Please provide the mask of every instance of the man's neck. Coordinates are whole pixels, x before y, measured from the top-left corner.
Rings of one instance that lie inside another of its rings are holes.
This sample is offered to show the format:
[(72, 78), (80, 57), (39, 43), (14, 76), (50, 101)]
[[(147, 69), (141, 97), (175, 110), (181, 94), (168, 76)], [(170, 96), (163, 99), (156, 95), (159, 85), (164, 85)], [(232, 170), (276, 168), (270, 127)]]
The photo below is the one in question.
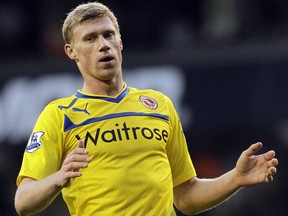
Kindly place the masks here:
[(84, 82), (84, 84), (82, 90), (84, 92), (88, 94), (102, 95), (105, 96), (113, 96), (111, 97), (118, 95), (121, 90), (123, 89), (124, 85), (123, 79), (119, 81), (111, 81), (103, 82), (103, 81), (95, 83), (90, 83)]

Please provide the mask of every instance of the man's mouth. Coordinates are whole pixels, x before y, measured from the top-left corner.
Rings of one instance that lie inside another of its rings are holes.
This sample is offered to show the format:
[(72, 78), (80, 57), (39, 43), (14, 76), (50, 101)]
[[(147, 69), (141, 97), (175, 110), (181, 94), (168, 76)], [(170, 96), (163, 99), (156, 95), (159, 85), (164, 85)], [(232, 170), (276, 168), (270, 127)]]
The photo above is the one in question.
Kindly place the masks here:
[(99, 60), (99, 62), (108, 62), (114, 59), (112, 56), (106, 56), (108, 57), (104, 57)]

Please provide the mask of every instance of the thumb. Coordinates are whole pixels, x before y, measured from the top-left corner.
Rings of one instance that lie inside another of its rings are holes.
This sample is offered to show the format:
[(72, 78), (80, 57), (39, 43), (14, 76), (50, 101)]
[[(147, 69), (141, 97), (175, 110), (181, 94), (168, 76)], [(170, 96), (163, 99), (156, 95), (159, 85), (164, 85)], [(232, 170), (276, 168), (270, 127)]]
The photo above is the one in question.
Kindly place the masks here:
[(246, 150), (246, 154), (247, 156), (251, 156), (261, 149), (263, 145), (261, 142), (256, 142), (258, 143), (253, 144)]

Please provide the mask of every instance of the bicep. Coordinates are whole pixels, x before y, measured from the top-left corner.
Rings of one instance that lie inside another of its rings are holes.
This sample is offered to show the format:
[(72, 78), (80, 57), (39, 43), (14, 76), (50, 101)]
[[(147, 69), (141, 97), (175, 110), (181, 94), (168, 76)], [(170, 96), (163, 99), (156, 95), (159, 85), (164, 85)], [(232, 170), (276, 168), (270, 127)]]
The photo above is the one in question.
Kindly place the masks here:
[(23, 187), (28, 184), (34, 182), (36, 182), (36, 180), (32, 178), (28, 177), (22, 177), (22, 179), (20, 183), (19, 184), (18, 188), (21, 187)]
[(28, 192), (31, 189), (29, 189), (34, 182), (36, 182), (36, 180), (32, 178), (27, 177), (23, 177), (21, 180), (21, 181), (18, 186), (15, 197), (16, 200), (17, 198), (17, 197), (21, 196), (22, 193), (24, 193), (24, 194)]
[(191, 196), (192, 189), (195, 184), (198, 180), (198, 178), (196, 177), (194, 177), (190, 179), (177, 186), (173, 188), (174, 198), (174, 202), (177, 208), (182, 209), (180, 208), (184, 208), (181, 206), (185, 206), (189, 199), (190, 194)]
[[(16, 210), (18, 213), (21, 212), (24, 207), (23, 203), (24, 203), (26, 195), (29, 193), (31, 186), (31, 184), (34, 184), (32, 183), (37, 181), (36, 180), (32, 178), (27, 177), (23, 177), (19, 183), (18, 187), (16, 191), (15, 198), (15, 206)], [(33, 185), (32, 186), (33, 188)]]

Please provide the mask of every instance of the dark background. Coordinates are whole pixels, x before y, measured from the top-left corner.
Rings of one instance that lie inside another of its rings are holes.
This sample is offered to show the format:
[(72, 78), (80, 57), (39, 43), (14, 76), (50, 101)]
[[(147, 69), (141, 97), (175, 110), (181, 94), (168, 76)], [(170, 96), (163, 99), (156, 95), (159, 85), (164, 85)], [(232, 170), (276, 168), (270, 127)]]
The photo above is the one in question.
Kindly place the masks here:
[[(193, 118), (185, 130), (191, 156), (200, 177), (214, 177), (233, 168), (240, 153), (252, 143), (261, 140), (264, 144), (264, 151), (275, 148), (280, 164), (273, 183), (244, 189), (220, 206), (201, 215), (209, 216), (228, 215), (283, 216), (287, 214), (287, 181), (288, 175), (286, 166), (288, 146), (288, 48), (288, 2), (284, 0), (258, 0), (252, 1), (220, 0), (210, 1), (206, 0), (174, 1), (165, 0), (112, 1), (101, 1), (108, 5), (115, 13), (119, 20), (124, 47), (123, 56), (123, 67), (130, 68), (170, 64), (175, 65), (184, 71), (186, 85), (183, 102), (193, 108)], [(64, 55), (61, 33), (61, 25), (66, 13), (83, 1), (64, 0), (60, 1), (49, 0), (39, 1), (30, 1), (2, 0), (0, 4), (0, 70), (1, 74), (0, 89), (9, 81), (18, 77), (33, 77), (70, 71), (77, 74), (76, 66)], [(27, 139), (14, 143), (1, 139), (0, 162), (0, 215), (16, 215), (13, 205), (13, 201), (16, 188), (15, 180), (19, 170), (26, 141), (31, 134), (27, 134)], [(39, 215), (67, 215), (67, 210), (60, 197), (49, 208)], [(1, 124), (7, 124), (1, 120)]]

